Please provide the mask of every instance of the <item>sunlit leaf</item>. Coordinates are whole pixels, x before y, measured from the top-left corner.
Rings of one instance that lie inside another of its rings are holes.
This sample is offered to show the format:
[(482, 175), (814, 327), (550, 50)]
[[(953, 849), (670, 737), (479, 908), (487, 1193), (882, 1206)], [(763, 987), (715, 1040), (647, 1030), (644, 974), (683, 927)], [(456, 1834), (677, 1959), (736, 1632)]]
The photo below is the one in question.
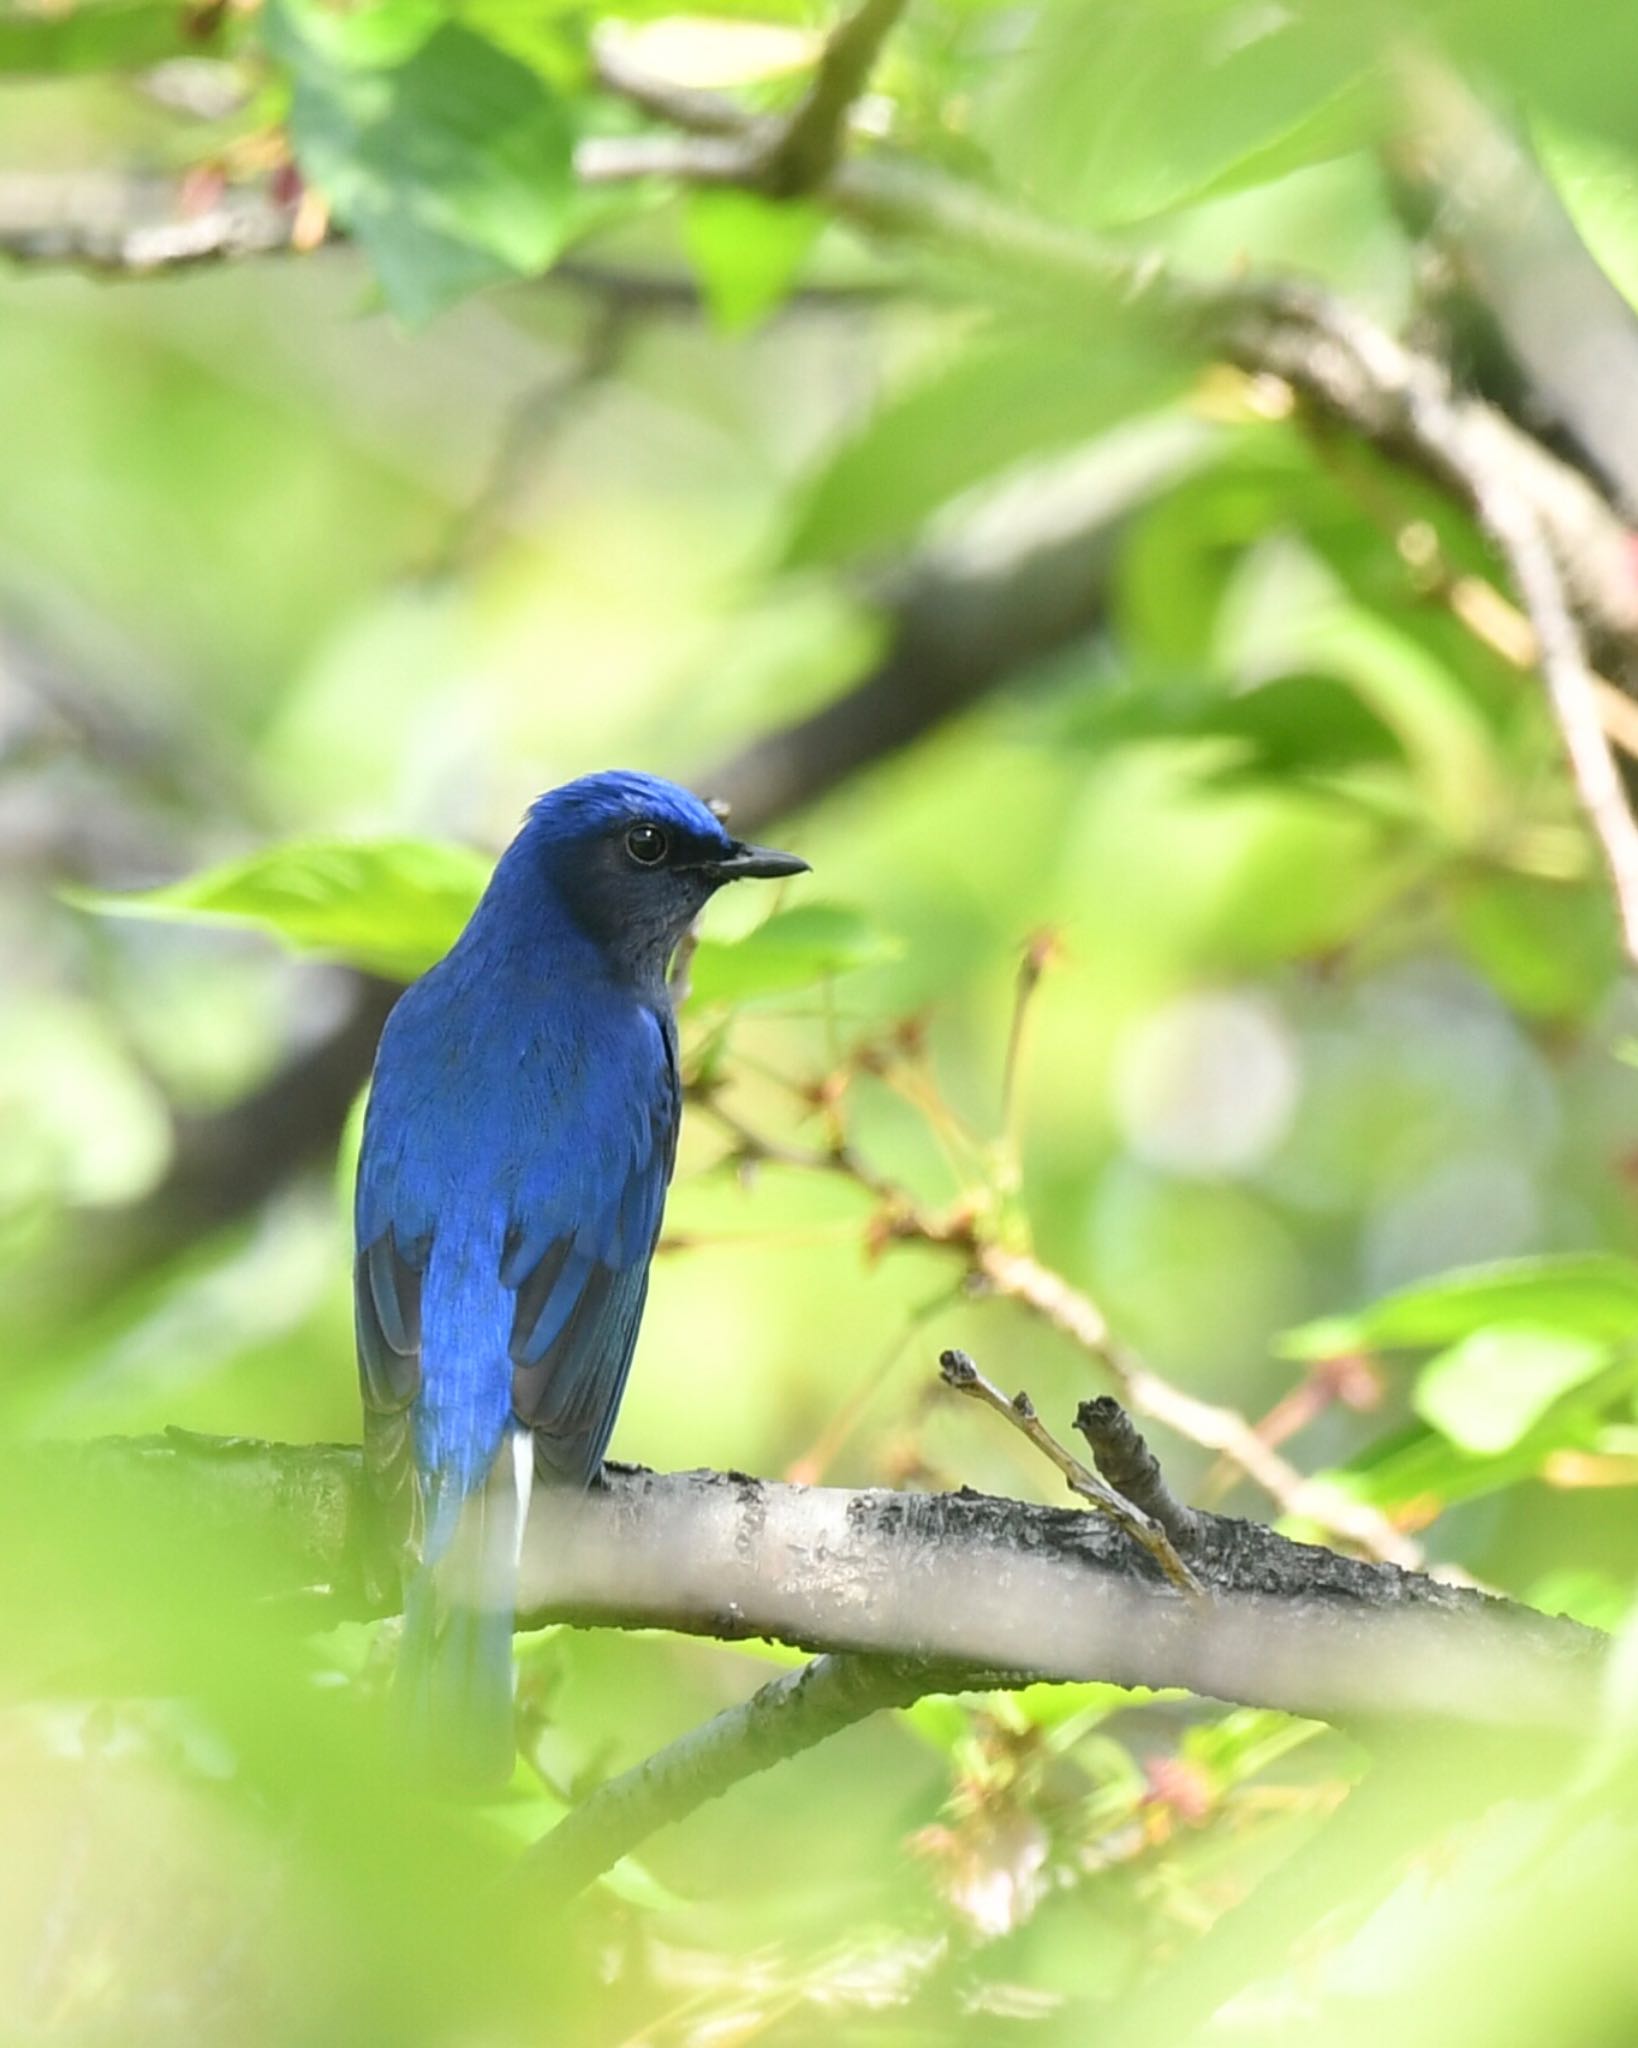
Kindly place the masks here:
[(834, 976), (893, 960), (902, 950), (900, 943), (861, 912), (839, 905), (806, 904), (774, 915), (737, 942), (702, 940), (693, 957), (690, 976), (694, 997), (701, 1002), (739, 1002), (809, 988)]
[(1004, 168), (1042, 205), (1076, 219), (1107, 225), (1146, 218), (1214, 191), (1261, 182), (1360, 145), (1375, 126), (1375, 104), (1366, 83), (1369, 42), (1346, 9), (1246, 6), (1243, 0), (1070, 0), (1037, 16), (1031, 43), (992, 123), (994, 144)]
[(447, 951), (469, 916), (487, 880), (489, 866), (478, 854), (456, 846), (415, 840), (319, 841), (283, 845), (167, 886), (140, 893), (73, 892), (70, 900), (103, 914), (177, 922), (248, 927), (268, 931), (297, 951), (322, 953), (389, 976), (412, 978)]
[(1323, 1318), (1287, 1333), (1279, 1347), (1287, 1357), (1322, 1358), (1357, 1350), (1448, 1345), (1492, 1326), (1542, 1328), (1595, 1341), (1620, 1341), (1638, 1336), (1638, 1264), (1610, 1252), (1544, 1257), (1468, 1268), (1398, 1292), (1355, 1314)]
[(707, 189), (689, 194), (684, 213), (684, 240), (708, 307), (717, 325), (732, 333), (752, 326), (776, 309), (791, 290), (825, 220), (818, 208), (796, 204), (774, 204), (753, 194)]
[(68, 73), (148, 67), (175, 56), (201, 52), (201, 33), (191, 26), (187, 10), (175, 0), (86, 0), (86, 4), (57, 7), (0, 7), (0, 73)]
[(808, 488), (787, 547), (792, 563), (818, 562), (877, 552), (901, 543), (949, 499), (1033, 456), (1074, 445), (1176, 397), (1191, 374), (1184, 362), (1161, 344), (1122, 330), (1076, 342), (1060, 335), (1017, 337), (969, 349), (931, 376), (887, 401), (830, 459)]
[(1558, 1450), (1591, 1448), (1598, 1439), (1597, 1417), (1585, 1407), (1568, 1401), (1557, 1406), (1513, 1442), (1494, 1454), (1468, 1450), (1441, 1431), (1419, 1422), (1378, 1441), (1339, 1470), (1320, 1475), (1326, 1484), (1370, 1505), (1405, 1515), (1412, 1527), (1431, 1522), (1443, 1508), (1496, 1493), (1539, 1475), (1549, 1458)]
[(1484, 1455), (1509, 1449), (1539, 1420), (1562, 1394), (1591, 1380), (1610, 1360), (1607, 1344), (1546, 1327), (1518, 1324), (1480, 1329), (1431, 1359), (1417, 1375), (1412, 1397), (1417, 1413), (1461, 1447)]
[(301, 169), (367, 251), (394, 310), (417, 321), (486, 283), (543, 270), (567, 233), (572, 194), (571, 127), (566, 107), (542, 77), (426, 0), (388, 0), (347, 12), (325, 9), (312, 0), (272, 0), (265, 23), (269, 46), (294, 76), (290, 129)]

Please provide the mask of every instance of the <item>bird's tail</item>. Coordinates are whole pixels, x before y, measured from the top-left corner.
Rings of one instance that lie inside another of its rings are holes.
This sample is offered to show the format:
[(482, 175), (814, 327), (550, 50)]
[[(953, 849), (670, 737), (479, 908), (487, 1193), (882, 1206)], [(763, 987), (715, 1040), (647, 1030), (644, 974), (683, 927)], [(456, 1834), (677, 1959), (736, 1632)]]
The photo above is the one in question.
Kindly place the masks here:
[(406, 1592), (404, 1630), (394, 1690), (395, 1713), (408, 1751), (418, 1766), (447, 1790), (472, 1794), (499, 1789), (511, 1776), (515, 1758), (512, 1639), (520, 1554), (532, 1475), (532, 1443), (526, 1432), (510, 1432), (484, 1483), (465, 1495), (438, 1477), (429, 1482), (423, 1559)]

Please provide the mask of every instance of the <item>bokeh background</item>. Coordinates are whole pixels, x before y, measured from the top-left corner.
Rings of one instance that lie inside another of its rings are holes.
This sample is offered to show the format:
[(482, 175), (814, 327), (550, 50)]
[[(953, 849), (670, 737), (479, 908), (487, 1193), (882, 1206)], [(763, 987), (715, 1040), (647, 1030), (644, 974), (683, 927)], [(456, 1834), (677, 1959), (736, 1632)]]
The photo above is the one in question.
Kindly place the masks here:
[[(701, 19), (411, 3), (217, 10), (5, 0), (0, 16), (0, 483), (0, 1422), (9, 1444), (180, 1429), (294, 1441), (355, 1439), (347, 1206), (358, 1097), (392, 986), (437, 953), (531, 795), (604, 765), (673, 773), (812, 860), (811, 882), (711, 910), (683, 1036), (755, 1146), (694, 1114), (614, 1456), (647, 1464), (1056, 1497), (1051, 1470), (936, 1386), (937, 1350), (956, 1343), (1064, 1425), (1098, 1365), (1016, 1304), (979, 1298), (938, 1248), (883, 1242), (869, 1188), (752, 1154), (847, 1141), (935, 1216), (957, 1205), (1094, 1296), (1126, 1343), (1178, 1386), (1265, 1424), (1289, 1455), (1445, 1565), (1542, 1607), (1619, 1628), (1638, 1558), (1636, 1010), (1603, 880), (1536, 676), (1452, 609), (1452, 587), (1499, 576), (1468, 521), (1406, 467), (1310, 420), (1273, 384), (1197, 360), (1121, 305), (1066, 309), (796, 206), (646, 187), (567, 203), (555, 272), (469, 207), (404, 253), (317, 112), (451, 32), (494, 51), (582, 135), (631, 125), (585, 72), (599, 26), (664, 73), (779, 109), (799, 90), (827, 20), (777, 3)], [(115, 1625), (95, 1585), (123, 1541), (118, 1497), (74, 1535), (14, 1512), (0, 1748), (0, 2031), (20, 2041), (728, 2041), (1139, 2038), (1512, 2041), (1630, 2040), (1636, 1999), (1619, 1929), (1638, 1894), (1617, 1715), (1595, 1759), (1537, 1755), (1531, 1796), (1504, 1800), (1472, 1755), (1093, 1686), (934, 1702), (854, 1731), (659, 1838), (563, 1926), (520, 1933), (495, 1898), (509, 1855), (590, 1786), (761, 1682), (780, 1653), (568, 1629), (520, 1642), (527, 1761), (495, 1810), (450, 1815), (392, 1782), (369, 1736), (391, 1625), (314, 1630), (247, 1610), (240, 1635), (197, 1631), (187, 1546)], [(1304, 7), (916, 4), (861, 110), (867, 134), (1188, 275), (1306, 274), (1417, 335), (1620, 500), (1638, 246), (1632, 26), (1531, 5), (1360, 13), (1350, 35)], [(1572, 421), (1511, 344), (1507, 311), (1539, 276), (1537, 232), (1603, 269), (1607, 377)], [(315, 248), (134, 277), (87, 275), (34, 231), (201, 218), (241, 204), (292, 218)], [(1389, 122), (1406, 36), (1530, 186), (1450, 197), (1438, 139)], [(1152, 1432), (1177, 1487), (1241, 1513), (1278, 1513), (1201, 1446)], [(453, 160), (433, 149), (401, 177), (415, 205)], [(1352, 1812), (1364, 1877), (1326, 1844)]]

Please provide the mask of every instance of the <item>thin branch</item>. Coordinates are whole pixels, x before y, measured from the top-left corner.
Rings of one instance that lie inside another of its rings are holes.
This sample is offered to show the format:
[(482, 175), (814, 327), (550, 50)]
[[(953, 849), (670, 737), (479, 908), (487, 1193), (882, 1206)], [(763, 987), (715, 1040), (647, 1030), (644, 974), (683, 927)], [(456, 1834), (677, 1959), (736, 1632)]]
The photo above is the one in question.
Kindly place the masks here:
[(974, 1689), (998, 1682), (996, 1675), (905, 1659), (828, 1653), (763, 1685), (750, 1699), (727, 1709), (597, 1789), (524, 1854), (518, 1870), (536, 1908), (559, 1904), (582, 1890), (659, 1829), (676, 1824), (741, 1781), (790, 1758), (878, 1712), (907, 1706), (928, 1693)]
[(1267, 1494), (1282, 1512), (1358, 1546), (1365, 1554), (1412, 1569), (1421, 1563), (1421, 1550), (1378, 1511), (1302, 1474), (1265, 1441), (1238, 1411), (1201, 1400), (1173, 1384), (1116, 1339), (1093, 1299), (1031, 1256), (988, 1244), (975, 1252), (975, 1270), (994, 1292), (1037, 1314), (1110, 1372), (1127, 1407), (1226, 1459)]
[(752, 117), (724, 94), (670, 85), (630, 62), (617, 36), (600, 36), (593, 49), (596, 72), (606, 89), (683, 132), (685, 137), (592, 138), (576, 152), (576, 171), (583, 182), (597, 184), (656, 177), (698, 184), (732, 184), (782, 201), (797, 198), (824, 187), (840, 163), (850, 111), (865, 86), (884, 41), (902, 13), (906, 0), (866, 0), (837, 26), (825, 44), (809, 88), (791, 114), (782, 118)]
[(864, 89), (885, 40), (903, 12), (907, 0), (862, 0), (862, 4), (838, 26), (826, 43), (809, 90), (768, 151), (761, 170), (759, 186), (773, 198), (788, 198), (814, 191), (829, 177), (841, 156), (849, 113)]
[(946, 1385), (988, 1407), (1017, 1429), (1055, 1467), (1070, 1488), (1145, 1550), (1174, 1585), (1193, 1596), (1204, 1597), (1204, 1588), (1176, 1551), (1170, 1534), (1161, 1524), (1114, 1487), (1099, 1478), (1053, 1437), (1042, 1423), (1027, 1392), (1021, 1391), (1009, 1400), (963, 1351), (949, 1348), (940, 1355), (941, 1374)]
[(1615, 760), (1600, 703), (1599, 680), (1590, 667), (1557, 560), (1534, 508), (1502, 480), (1485, 478), (1477, 482), (1480, 516), (1506, 561), (1535, 634), (1543, 673), (1582, 806), (1605, 855), (1628, 958), (1638, 962), (1638, 832)]
[(282, 202), (254, 189), (234, 188), (215, 203), (189, 215), (176, 213), (178, 189), (172, 181), (13, 174), (0, 178), (0, 256), (19, 266), (71, 269), (106, 278), (138, 278), (243, 259), (296, 252), (302, 248), (300, 202)]
[(986, 1234), (969, 1206), (941, 1214), (929, 1211), (903, 1186), (882, 1175), (845, 1140), (811, 1150), (766, 1139), (727, 1108), (714, 1088), (695, 1085), (687, 1096), (733, 1140), (733, 1158), (852, 1179), (879, 1207), (869, 1235), (874, 1247), (912, 1242), (959, 1259), (971, 1285), (1017, 1304), (1056, 1329), (1113, 1379), (1126, 1406), (1226, 1460), (1267, 1494), (1282, 1513), (1302, 1520), (1370, 1555), (1414, 1570), (1421, 1562), (1421, 1550), (1381, 1512), (1299, 1472), (1237, 1411), (1201, 1400), (1165, 1378), (1114, 1336), (1098, 1304), (1061, 1274)]

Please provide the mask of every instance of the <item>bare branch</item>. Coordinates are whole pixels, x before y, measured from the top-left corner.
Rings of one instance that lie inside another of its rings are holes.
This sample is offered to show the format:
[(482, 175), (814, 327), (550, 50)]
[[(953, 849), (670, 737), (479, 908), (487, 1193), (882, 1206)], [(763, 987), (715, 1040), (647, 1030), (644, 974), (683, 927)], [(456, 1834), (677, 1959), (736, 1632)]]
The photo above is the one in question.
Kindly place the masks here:
[(816, 190), (829, 176), (840, 158), (849, 111), (864, 89), (883, 43), (904, 10), (905, 0), (862, 0), (862, 4), (838, 26), (827, 42), (810, 89), (768, 151), (761, 169), (760, 188), (775, 198), (793, 197)]
[[(1286, 1539), (1260, 1525), (1206, 1515), (1189, 1560), (1211, 1599), (1182, 1599), (1103, 1517), (985, 1497), (812, 1488), (709, 1472), (662, 1475), (612, 1468), (589, 1494), (537, 1488), (521, 1560), (521, 1626), (554, 1620), (670, 1629), (728, 1640), (770, 1637), (816, 1652), (858, 1652), (1045, 1680), (1087, 1679), (1167, 1687), (1319, 1717), (1431, 1716), (1501, 1728), (1582, 1727), (1593, 1710), (1605, 1642), (1592, 1632), (1472, 1591)], [(237, 1577), (215, 1584), (213, 1558), (253, 1547), (256, 1597), (269, 1611), (298, 1611), (308, 1626), (376, 1612), (357, 1565), (365, 1493), (356, 1449), (199, 1438), (174, 1431), (161, 1438), (15, 1447), (6, 1452), (0, 1534), (38, 1580), (40, 1560), (83, 1552), (83, 1533), (117, 1514), (123, 1541), (52, 1621), (65, 1637), (53, 1669), (75, 1677), (101, 1671), (115, 1638), (122, 1677), (140, 1663), (148, 1638), (126, 1626), (134, 1577), (169, 1557), (202, 1601), (223, 1600), (223, 1627), (244, 1627), (246, 1587)]]
[(1600, 680), (1591, 670), (1560, 569), (1536, 510), (1503, 479), (1484, 476), (1475, 481), (1480, 516), (1505, 559), (1534, 631), (1542, 670), (1581, 802), (1605, 857), (1629, 960), (1638, 961), (1638, 832), (1613, 753), (1600, 698)]
[(1420, 1550), (1379, 1512), (1301, 1474), (1235, 1410), (1203, 1401), (1166, 1379), (1114, 1338), (1100, 1309), (1087, 1295), (1032, 1257), (998, 1246), (983, 1246), (976, 1253), (976, 1271), (995, 1292), (1037, 1314), (1103, 1366), (1114, 1379), (1127, 1406), (1224, 1458), (1263, 1490), (1282, 1511), (1356, 1545), (1367, 1554), (1411, 1569), (1420, 1563)]
[(518, 1870), (535, 1907), (560, 1903), (583, 1889), (662, 1827), (673, 1825), (742, 1781), (881, 1711), (906, 1706), (928, 1693), (969, 1689), (994, 1681), (994, 1675), (901, 1659), (840, 1653), (823, 1655), (761, 1687), (750, 1699), (727, 1709), (593, 1792), (524, 1855)]
[(235, 188), (194, 214), (177, 212), (178, 189), (173, 180), (10, 174), (0, 179), (0, 256), (18, 265), (74, 269), (109, 278), (139, 277), (296, 250), (300, 203), (286, 203), (249, 188)]
[(575, 167), (582, 181), (594, 184), (658, 177), (699, 184), (734, 184), (776, 199), (793, 199), (824, 187), (841, 160), (848, 118), (888, 34), (902, 13), (906, 0), (864, 0), (828, 38), (809, 87), (793, 112), (782, 119), (753, 117), (725, 95), (669, 84), (629, 61), (618, 37), (604, 36), (595, 44), (594, 61), (600, 82), (609, 90), (685, 134), (678, 137), (594, 138), (580, 146)]
[(1010, 1400), (984, 1376), (967, 1353), (951, 1348), (940, 1355), (943, 1381), (954, 1390), (981, 1402), (1017, 1429), (1060, 1473), (1070, 1489), (1107, 1517), (1147, 1553), (1174, 1585), (1194, 1596), (1203, 1598), (1204, 1588), (1178, 1555), (1167, 1530), (1120, 1492), (1095, 1475), (1056, 1440), (1041, 1422), (1028, 1393), (1021, 1391)]

